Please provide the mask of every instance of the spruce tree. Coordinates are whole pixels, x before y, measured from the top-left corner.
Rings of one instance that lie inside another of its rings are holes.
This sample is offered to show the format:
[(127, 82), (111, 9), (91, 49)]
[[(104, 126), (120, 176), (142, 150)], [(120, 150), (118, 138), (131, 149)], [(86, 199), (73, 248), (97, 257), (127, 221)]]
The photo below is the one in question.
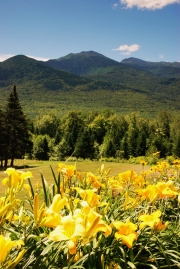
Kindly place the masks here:
[(173, 154), (176, 158), (180, 158), (180, 133), (178, 133), (175, 138), (174, 141), (173, 150), (172, 148)]
[(80, 112), (76, 111), (70, 111), (67, 116), (65, 120), (64, 129), (64, 139), (65, 139), (68, 146), (67, 149), (68, 151), (66, 152), (67, 156), (71, 156), (74, 152), (77, 140), (79, 135), (82, 130), (84, 123)]
[(1, 169), (4, 165), (3, 164), (4, 159), (5, 161), (5, 157), (7, 154), (7, 149), (8, 151), (7, 142), (8, 142), (7, 139), (8, 136), (7, 135), (6, 121), (5, 114), (4, 110), (0, 109), (0, 159), (1, 165), (0, 163)]
[(16, 158), (22, 158), (26, 152), (29, 148), (31, 143), (30, 144), (29, 126), (28, 121), (26, 117), (23, 112), (22, 108), (20, 104), (18, 95), (16, 90), (16, 86), (14, 86), (12, 92), (11, 92), (7, 102), (6, 111), (6, 124), (8, 136), (7, 134), (8, 145), (7, 150), (7, 155), (5, 159), (5, 167), (7, 167), (7, 162), (9, 158), (11, 161), (10, 166), (13, 166), (15, 157)]
[(90, 158), (88, 159), (93, 159), (95, 155), (94, 140), (93, 134), (89, 128), (84, 128), (84, 129), (79, 135), (77, 140), (75, 149), (74, 154), (77, 157), (84, 158), (82, 159)]

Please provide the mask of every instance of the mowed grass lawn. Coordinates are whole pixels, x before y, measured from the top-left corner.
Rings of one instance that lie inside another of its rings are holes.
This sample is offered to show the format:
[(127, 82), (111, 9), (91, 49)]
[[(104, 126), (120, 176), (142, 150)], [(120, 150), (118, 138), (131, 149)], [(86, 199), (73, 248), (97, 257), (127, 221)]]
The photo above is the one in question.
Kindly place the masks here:
[[(58, 163), (60, 163), (60, 161), (47, 161), (27, 160), (15, 160), (14, 164), (16, 168), (16, 169), (24, 171), (31, 171), (33, 176), (31, 180), (32, 184), (34, 185), (37, 181), (41, 182), (41, 172), (48, 183), (49, 184), (50, 184), (54, 183), (53, 178), (53, 177), (50, 166), (52, 166), (53, 169), (55, 174), (58, 175)], [(132, 170), (138, 173), (138, 174), (143, 171), (143, 169), (142, 165), (138, 164), (119, 163), (115, 162), (111, 162), (91, 161), (80, 161), (76, 162), (66, 162), (66, 164), (71, 165), (76, 165), (76, 167), (77, 171), (82, 172), (91, 172), (95, 174), (96, 175), (98, 175), (98, 171), (102, 164), (104, 164), (106, 172), (109, 168), (111, 168), (110, 174), (108, 175), (116, 175), (121, 172), (124, 172), (128, 170)], [(1, 182), (3, 178), (4, 178), (8, 175), (2, 171), (0, 171), (0, 196), (4, 195), (5, 186), (3, 186)], [(149, 171), (150, 167), (151, 166), (145, 166), (144, 169)]]

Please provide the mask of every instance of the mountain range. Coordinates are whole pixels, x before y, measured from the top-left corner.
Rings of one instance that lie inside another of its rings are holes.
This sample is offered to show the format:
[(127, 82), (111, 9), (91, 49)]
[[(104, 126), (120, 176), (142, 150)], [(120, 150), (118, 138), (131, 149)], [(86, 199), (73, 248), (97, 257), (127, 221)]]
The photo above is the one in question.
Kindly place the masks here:
[(173, 113), (178, 113), (180, 110), (180, 62), (171, 63), (167, 62), (150, 62), (135, 58), (127, 58), (120, 62), (108, 58), (103, 55), (93, 51), (82, 52), (75, 54), (71, 53), (64, 57), (56, 59), (52, 59), (46, 62), (38, 61), (23, 55), (18, 55), (8, 59), (0, 63), (0, 83), (1, 105), (5, 105), (8, 96), (15, 83), (20, 100), (24, 110), (32, 119), (42, 113), (48, 113), (55, 109), (60, 116), (64, 115), (70, 110), (80, 110), (85, 112), (95, 110), (110, 109), (120, 114), (128, 114), (135, 111), (140, 113), (144, 116), (152, 118), (158, 113), (163, 110), (167, 110)]

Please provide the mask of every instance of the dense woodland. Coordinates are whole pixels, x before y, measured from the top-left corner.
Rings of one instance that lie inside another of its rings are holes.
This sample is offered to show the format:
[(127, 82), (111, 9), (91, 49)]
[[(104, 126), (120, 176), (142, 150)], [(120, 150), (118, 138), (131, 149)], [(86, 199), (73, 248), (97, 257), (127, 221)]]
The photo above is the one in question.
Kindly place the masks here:
[(110, 110), (96, 111), (86, 114), (79, 111), (70, 111), (64, 118), (60, 118), (54, 113), (40, 115), (32, 122), (23, 112), (15, 85), (8, 98), (6, 106), (0, 109), (0, 149), (1, 167), (7, 167), (9, 159), (11, 167), (15, 158), (29, 158), (41, 160), (47, 160), (51, 159), (60, 160), (64, 160), (71, 156), (83, 159), (96, 159), (105, 158), (128, 159), (132, 157), (143, 156), (149, 156), (158, 151), (160, 156), (164, 158), (168, 156), (180, 157), (180, 121), (179, 117), (174, 118), (170, 113), (163, 111), (156, 118), (151, 120), (142, 118), (137, 112), (126, 116), (118, 115), (114, 112)]

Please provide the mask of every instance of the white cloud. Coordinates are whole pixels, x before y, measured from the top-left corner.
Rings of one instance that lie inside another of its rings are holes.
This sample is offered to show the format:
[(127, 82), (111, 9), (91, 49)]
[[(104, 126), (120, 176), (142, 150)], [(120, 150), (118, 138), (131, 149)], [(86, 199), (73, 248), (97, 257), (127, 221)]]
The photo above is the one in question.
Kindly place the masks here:
[[(8, 54), (0, 54), (0, 62), (2, 62), (16, 55)], [(41, 61), (47, 61), (51, 58), (38, 57), (29, 55), (26, 55), (27, 57), (35, 59)]]
[(160, 54), (159, 53), (159, 58), (162, 59), (164, 58), (164, 55)]
[(118, 7), (118, 4), (116, 3), (112, 5), (112, 8), (115, 9)]
[(139, 9), (151, 9), (149, 10), (161, 9), (166, 6), (172, 4), (176, 3), (180, 4), (180, 0), (120, 0), (120, 3), (126, 5), (127, 8), (132, 8), (136, 6)]
[(136, 51), (139, 50), (140, 46), (141, 45), (135, 44), (129, 46), (125, 44), (123, 45), (122, 45), (118, 48), (112, 50), (121, 51), (122, 54), (127, 55), (131, 54), (131, 53)]

